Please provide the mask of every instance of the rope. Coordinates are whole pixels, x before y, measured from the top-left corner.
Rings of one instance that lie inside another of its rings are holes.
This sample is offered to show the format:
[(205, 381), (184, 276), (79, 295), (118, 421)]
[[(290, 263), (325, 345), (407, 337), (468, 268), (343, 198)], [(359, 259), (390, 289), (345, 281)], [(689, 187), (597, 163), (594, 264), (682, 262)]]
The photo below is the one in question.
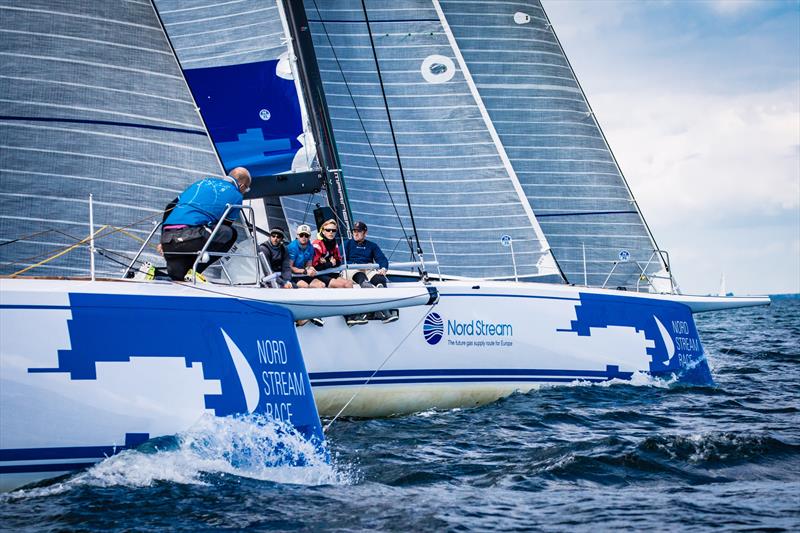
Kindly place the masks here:
[(29, 235), (17, 238), (0, 244), (0, 246), (4, 246), (10, 244), (20, 241), (27, 240), (34, 237), (50, 232), (55, 230), (49, 228), (42, 231), (37, 232)]
[[(52, 228), (16, 239), (3, 244), (25, 240), (49, 232), (60, 234), (76, 241), (77, 243), (58, 249), (56, 253), (38, 262), (11, 274), (10, 277), (15, 277), (32, 269), (43, 265), (85, 244), (92, 237), (88, 237), (79, 240), (78, 238), (56, 229)], [(145, 240), (125, 230), (153, 218), (159, 214), (154, 214), (143, 218), (121, 227), (116, 227), (108, 225), (101, 226), (94, 234), (95, 241), (117, 233), (121, 233), (140, 242)], [(49, 251), (2, 264), (10, 265), (14, 264), (18, 265), (30, 261), (35, 260), (51, 252)], [(107, 228), (114, 230), (101, 235), (100, 233)]]
[(11, 274), (10, 277), (15, 277), (34, 268), (41, 266), (59, 257), (84, 244), (96, 236), (99, 232), (108, 227), (107, 225), (100, 227), (94, 234), (81, 240), (75, 244), (39, 262)]
[[(416, 330), (420, 323), (424, 320), (428, 313), (423, 313), (421, 317), (391, 352), (387, 356), (375, 370), (355, 392), (329, 423), (324, 426), (323, 431), (325, 434), (332, 425), (369, 382), (385, 365), (403, 344), (408, 337)], [(429, 312), (433, 310), (438, 305), (439, 300), (430, 307)]]

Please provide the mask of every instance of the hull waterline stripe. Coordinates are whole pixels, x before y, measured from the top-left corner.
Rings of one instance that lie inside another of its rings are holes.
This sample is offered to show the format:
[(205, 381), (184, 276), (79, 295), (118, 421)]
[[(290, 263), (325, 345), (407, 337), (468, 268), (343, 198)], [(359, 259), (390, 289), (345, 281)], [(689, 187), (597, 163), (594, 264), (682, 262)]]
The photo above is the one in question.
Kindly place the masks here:
[(83, 463), (69, 463), (47, 464), (9, 465), (11, 466), (0, 466), (0, 474), (24, 473), (45, 472), (67, 472), (81, 469), (93, 466), (97, 462), (85, 462)]
[[(373, 380), (368, 383), (372, 385), (385, 384), (409, 384), (475, 382), (514, 382), (518, 383), (527, 382), (550, 382), (569, 383), (577, 380), (591, 382), (602, 382), (612, 378), (581, 378), (575, 377), (569, 378), (547, 377), (538, 378), (528, 377), (522, 377), (504, 378), (500, 377), (482, 378), (464, 378), (439, 378), (407, 379), (389, 379)], [(367, 383), (367, 379), (357, 379), (355, 380), (349, 380), (326, 382), (317, 382), (311, 381), (312, 387), (345, 386), (352, 385), (363, 385)]]
[(20, 305), (0, 304), (0, 309), (28, 309), (51, 310), (70, 310), (71, 306), (44, 305)]
[(567, 376), (578, 377), (582, 376), (601, 377), (631, 376), (632, 372), (621, 372), (617, 366), (608, 365), (605, 370), (577, 370), (555, 369), (430, 369), (404, 370), (383, 370), (376, 372), (370, 371), (320, 372), (310, 372), (309, 376), (311, 380), (321, 380), (368, 377), (401, 377), (424, 376)]

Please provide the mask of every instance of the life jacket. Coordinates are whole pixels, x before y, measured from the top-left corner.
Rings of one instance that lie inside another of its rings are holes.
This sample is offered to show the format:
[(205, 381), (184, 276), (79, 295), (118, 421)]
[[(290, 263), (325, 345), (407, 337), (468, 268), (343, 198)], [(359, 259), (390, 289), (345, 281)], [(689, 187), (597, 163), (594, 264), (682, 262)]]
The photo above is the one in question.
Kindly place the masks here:
[[(318, 270), (322, 270), (342, 265), (342, 261), (338, 246), (335, 239), (318, 239), (312, 242), (315, 252), (314, 259), (312, 265)], [(335, 265), (332, 260), (335, 259)]]

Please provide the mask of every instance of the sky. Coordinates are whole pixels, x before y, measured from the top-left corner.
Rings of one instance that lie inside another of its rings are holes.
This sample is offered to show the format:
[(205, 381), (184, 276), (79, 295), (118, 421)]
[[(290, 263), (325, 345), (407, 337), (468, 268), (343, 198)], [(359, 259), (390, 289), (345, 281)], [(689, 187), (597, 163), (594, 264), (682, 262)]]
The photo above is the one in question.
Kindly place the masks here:
[(800, 0), (541, 0), (546, 11), (660, 249), (668, 250), (673, 272), (684, 294), (717, 293), (724, 272), (727, 290), (739, 294), (800, 293)]

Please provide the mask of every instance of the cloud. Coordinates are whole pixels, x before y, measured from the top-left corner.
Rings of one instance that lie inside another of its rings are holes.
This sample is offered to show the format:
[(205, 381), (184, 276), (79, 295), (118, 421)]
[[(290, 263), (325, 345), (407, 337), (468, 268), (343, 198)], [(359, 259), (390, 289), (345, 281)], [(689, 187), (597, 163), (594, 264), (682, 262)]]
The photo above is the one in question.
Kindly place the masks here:
[(592, 101), (597, 115), (609, 138), (609, 142), (647, 217), (703, 216), (707, 219), (721, 219), (727, 213), (772, 215), (784, 210), (797, 210), (800, 206), (800, 85), (777, 90), (728, 95), (670, 90), (597, 94)]
[[(670, 252), (674, 270), (685, 291), (702, 293), (717, 289), (721, 272), (726, 271), (729, 288), (739, 293), (800, 291), (800, 47), (800, 33), (796, 2), (603, 2), (543, 2), (589, 100), (659, 245)], [(741, 17), (728, 16), (746, 12), (750, 20), (743, 26)]]
[(745, 11), (759, 7), (764, 5), (764, 0), (712, 0), (709, 3), (712, 10), (718, 13), (725, 15), (737, 14)]

